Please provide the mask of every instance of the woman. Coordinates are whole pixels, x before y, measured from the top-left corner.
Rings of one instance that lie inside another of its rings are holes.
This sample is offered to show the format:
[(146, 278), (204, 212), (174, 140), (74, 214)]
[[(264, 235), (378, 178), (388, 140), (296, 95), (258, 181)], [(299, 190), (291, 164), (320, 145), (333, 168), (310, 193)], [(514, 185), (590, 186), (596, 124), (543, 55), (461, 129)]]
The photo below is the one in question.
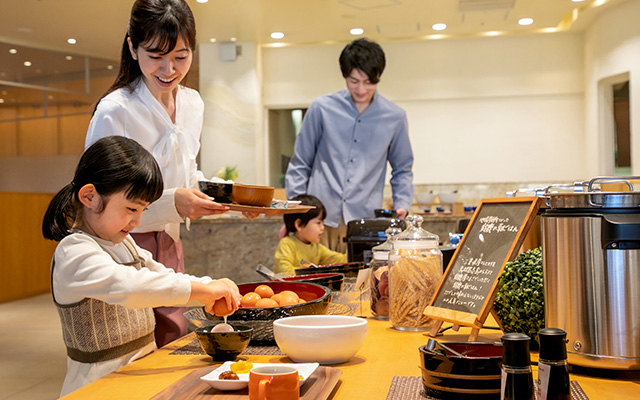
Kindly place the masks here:
[[(184, 272), (184, 259), (179, 235), (180, 223), (184, 220), (188, 226), (190, 218), (225, 213), (228, 208), (213, 201), (197, 189), (198, 181), (205, 177), (197, 168), (196, 162), (203, 119), (204, 104), (198, 92), (180, 85), (190, 68), (196, 44), (196, 29), (193, 15), (185, 0), (137, 0), (132, 7), (128, 30), (123, 43), (119, 73), (115, 81), (98, 103), (88, 129), (85, 148), (104, 136), (121, 135), (134, 139), (151, 152), (161, 168), (165, 189), (162, 196), (145, 211), (141, 225), (131, 234), (138, 245), (152, 253), (154, 259), (178, 272)], [(154, 310), (156, 317), (155, 339), (159, 347), (187, 333), (187, 322), (182, 315), (184, 308), (163, 308)]]

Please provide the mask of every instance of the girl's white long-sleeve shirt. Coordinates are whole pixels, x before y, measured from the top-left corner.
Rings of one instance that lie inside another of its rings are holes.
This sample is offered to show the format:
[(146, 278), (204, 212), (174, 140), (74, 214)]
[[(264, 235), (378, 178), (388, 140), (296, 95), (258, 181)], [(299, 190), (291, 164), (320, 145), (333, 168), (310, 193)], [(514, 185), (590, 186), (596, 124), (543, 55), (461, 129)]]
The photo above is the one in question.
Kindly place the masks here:
[[(117, 244), (80, 232), (75, 232), (61, 240), (54, 253), (54, 267), (52, 273), (52, 289), (55, 300), (60, 304), (66, 305), (81, 301), (85, 298), (93, 298), (112, 304), (117, 304), (130, 308), (148, 308), (160, 306), (189, 305), (202, 305), (198, 302), (188, 302), (191, 295), (191, 281), (206, 283), (213, 281), (210, 277), (197, 277), (176, 272), (153, 260), (150, 253), (136, 245), (139, 257), (144, 260), (145, 266), (139, 270), (134, 267), (120, 264), (133, 261), (131, 253), (122, 243)], [(116, 359), (91, 364), (83, 363), (67, 358), (68, 369), (61, 395), (64, 395), (101, 377), (155, 350), (155, 342), (142, 348)]]

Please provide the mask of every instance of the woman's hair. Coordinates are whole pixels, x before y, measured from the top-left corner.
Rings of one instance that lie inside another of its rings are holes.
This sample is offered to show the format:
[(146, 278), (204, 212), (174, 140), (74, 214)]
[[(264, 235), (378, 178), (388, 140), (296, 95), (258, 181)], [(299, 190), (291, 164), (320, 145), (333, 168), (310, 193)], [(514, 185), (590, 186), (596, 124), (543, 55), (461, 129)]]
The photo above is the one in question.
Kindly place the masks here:
[(137, 50), (139, 46), (154, 46), (145, 50), (165, 55), (174, 49), (179, 38), (183, 38), (193, 52), (196, 48), (196, 31), (195, 20), (191, 10), (185, 0), (136, 0), (132, 7), (127, 31), (122, 45), (120, 69), (115, 81), (101, 98), (118, 89), (125, 87), (132, 92), (134, 88), (133, 84), (142, 74), (138, 62), (132, 58), (127, 38), (131, 40), (133, 49)]
[(42, 231), (44, 238), (57, 241), (67, 236), (74, 223), (82, 217), (82, 204), (79, 200), (78, 193), (79, 189), (88, 184), (93, 184), (97, 192), (103, 199), (103, 208), (110, 195), (121, 191), (125, 191), (126, 198), (132, 200), (140, 200), (151, 203), (161, 196), (164, 188), (161, 171), (152, 155), (134, 140), (121, 136), (109, 136), (99, 140), (89, 147), (82, 156), (76, 169), (73, 180), (56, 194), (50, 203), (43, 218)]
[(346, 46), (341, 53), (339, 60), (341, 71), (344, 78), (348, 77), (354, 69), (360, 70), (366, 74), (371, 84), (377, 84), (385, 68), (386, 61), (384, 52), (379, 44), (365, 38), (361, 38), (353, 41)]
[(299, 219), (301, 222), (301, 226), (306, 226), (309, 221), (319, 216), (322, 221), (326, 218), (326, 210), (322, 202), (316, 196), (306, 194), (298, 195), (291, 199), (293, 201), (301, 201), (301, 205), (316, 206), (305, 213), (297, 213), (283, 214), (284, 221), (288, 234), (296, 232), (295, 221)]

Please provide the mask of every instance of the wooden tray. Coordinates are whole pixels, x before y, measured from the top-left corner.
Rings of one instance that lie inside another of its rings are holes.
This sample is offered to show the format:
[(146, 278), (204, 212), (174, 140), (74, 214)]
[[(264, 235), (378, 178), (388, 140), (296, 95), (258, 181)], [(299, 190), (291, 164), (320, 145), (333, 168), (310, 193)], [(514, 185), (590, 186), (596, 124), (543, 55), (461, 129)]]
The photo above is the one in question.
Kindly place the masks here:
[[(236, 391), (221, 391), (213, 388), (199, 378), (219, 367), (219, 366), (201, 368), (193, 371), (152, 397), (150, 400), (175, 400), (179, 399), (202, 400), (210, 399), (213, 400), (244, 400), (248, 399), (248, 388)], [(307, 380), (304, 385), (300, 387), (300, 400), (322, 400), (327, 399), (332, 392), (343, 372), (336, 368), (319, 366), (316, 370)]]
[(279, 208), (265, 207), (242, 205), (235, 203), (231, 203), (222, 205), (228, 206), (230, 210), (235, 211), (257, 213), (267, 215), (280, 215), (294, 213), (305, 213), (312, 209), (316, 207), (312, 206), (299, 205), (296, 207), (283, 209)]

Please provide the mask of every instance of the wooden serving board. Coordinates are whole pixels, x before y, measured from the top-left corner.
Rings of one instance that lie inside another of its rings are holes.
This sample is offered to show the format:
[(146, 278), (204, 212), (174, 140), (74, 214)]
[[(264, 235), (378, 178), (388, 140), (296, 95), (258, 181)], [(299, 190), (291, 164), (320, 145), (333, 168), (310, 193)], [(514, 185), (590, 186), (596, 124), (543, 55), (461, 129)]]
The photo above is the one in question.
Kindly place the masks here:
[[(193, 371), (152, 397), (150, 400), (176, 400), (180, 399), (201, 400), (244, 400), (248, 399), (248, 388), (235, 391), (221, 391), (213, 388), (203, 381), (200, 378), (220, 366), (208, 367)], [(322, 400), (327, 399), (332, 392), (343, 372), (336, 368), (319, 366), (314, 372), (300, 388), (300, 400)]]
[(234, 203), (224, 204), (224, 205), (229, 207), (230, 210), (235, 211), (257, 213), (267, 215), (280, 215), (294, 213), (305, 213), (312, 209), (316, 207), (310, 206), (301, 205), (291, 208), (287, 208), (283, 209), (279, 208), (265, 207), (242, 205)]

